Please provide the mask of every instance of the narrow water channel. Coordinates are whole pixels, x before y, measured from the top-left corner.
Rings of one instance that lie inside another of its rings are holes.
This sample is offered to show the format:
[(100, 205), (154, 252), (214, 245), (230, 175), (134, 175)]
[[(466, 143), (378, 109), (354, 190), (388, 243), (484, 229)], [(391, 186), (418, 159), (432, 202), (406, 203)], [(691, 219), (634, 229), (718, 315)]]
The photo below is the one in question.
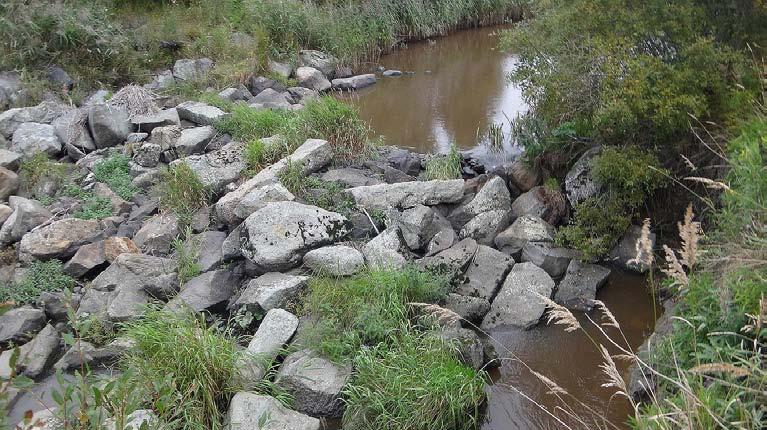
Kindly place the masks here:
[[(362, 117), (370, 122), (375, 132), (384, 136), (386, 143), (423, 153), (445, 153), (452, 144), (489, 164), (512, 160), (523, 151), (508, 139), (509, 119), (527, 110), (519, 89), (508, 83), (506, 76), (515, 66), (514, 54), (497, 50), (498, 34), (500, 27), (469, 30), (433, 40), (414, 43), (381, 59), (381, 64), (390, 69), (402, 70), (401, 77), (380, 77), (376, 85), (345, 97), (358, 106)], [(493, 371), (486, 417), (481, 430), (537, 430), (566, 428), (562, 423), (578, 429), (604, 427), (591, 422), (579, 423), (560, 410), (569, 408), (587, 419), (606, 420), (621, 427), (631, 412), (630, 404), (624, 398), (612, 396), (613, 390), (601, 387), (606, 380), (599, 367), (603, 360), (594, 342), (606, 343), (582, 312), (577, 317), (590, 334), (576, 332), (566, 333), (561, 326), (547, 326), (543, 323), (528, 331), (502, 331), (491, 334), (499, 343), (497, 350), (504, 359), (501, 368)], [(653, 329), (656, 315), (644, 277), (615, 270), (597, 297), (606, 303), (621, 325), (622, 335), (615, 329), (606, 330), (613, 339), (626, 341), (634, 350)], [(501, 153), (489, 149), (486, 132), (493, 123), (502, 125), (506, 137)], [(563, 405), (529, 369), (547, 376), (573, 397), (564, 396), (568, 405)], [(616, 362), (625, 376), (628, 364)], [(593, 312), (588, 315), (598, 323), (601, 315)], [(544, 412), (544, 408), (554, 413), (556, 418)]]

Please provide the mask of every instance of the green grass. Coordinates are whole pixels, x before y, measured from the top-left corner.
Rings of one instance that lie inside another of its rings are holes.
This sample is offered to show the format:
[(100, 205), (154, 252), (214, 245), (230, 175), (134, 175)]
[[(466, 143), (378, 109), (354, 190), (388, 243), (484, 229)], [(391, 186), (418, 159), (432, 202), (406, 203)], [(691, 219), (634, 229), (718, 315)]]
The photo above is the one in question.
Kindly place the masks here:
[(485, 383), (481, 373), (460, 363), (451, 347), (434, 336), (405, 331), (394, 342), (360, 350), (354, 361), (355, 372), (353, 380), (344, 390), (346, 408), (343, 419), (345, 427), (363, 430), (381, 430), (395, 428), (404, 430), (459, 429), (477, 429), (480, 422), (479, 408), (485, 397), (483, 389)]
[(184, 238), (177, 238), (173, 241), (172, 245), (176, 254), (178, 265), (178, 271), (177, 269), (179, 283), (182, 287), (188, 281), (201, 273), (201, 267), (198, 261), (200, 253), (200, 245), (199, 241), (192, 237), (192, 229), (187, 227), (184, 234)]
[(425, 168), (425, 176), (427, 180), (439, 180), (458, 179), (462, 177), (461, 168), (461, 157), (455, 145), (451, 145), (449, 153), (445, 155), (435, 155), (427, 161)]
[(559, 228), (556, 234), (556, 242), (559, 246), (577, 249), (583, 253), (582, 258), (586, 261), (594, 261), (606, 256), (628, 228), (630, 224), (630, 218), (624, 214), (624, 208), (617, 205), (614, 201), (601, 198), (590, 198), (575, 206), (575, 214), (569, 224)]
[(340, 183), (324, 181), (314, 176), (306, 176), (303, 172), (304, 168), (302, 163), (289, 163), (284, 171), (280, 173), (279, 178), (281, 183), (293, 194), (309, 204), (331, 211), (340, 213), (348, 217), (357, 207), (353, 198), (344, 192), (344, 188)]
[(413, 268), (406, 268), (401, 270), (380, 270), (372, 269), (350, 278), (315, 278), (310, 281), (309, 292), (302, 309), (302, 314), (311, 315), (315, 319), (308, 333), (309, 344), (323, 354), (337, 361), (348, 360), (356, 355), (361, 346), (390, 342), (395, 339), (402, 326), (407, 323), (409, 313), (407, 302), (434, 302), (447, 293), (448, 280)]
[(19, 170), (20, 189), (35, 198), (41, 200), (46, 200), (52, 197), (45, 194), (39, 188), (42, 184), (50, 181), (59, 184), (64, 182), (70, 169), (67, 164), (55, 162), (49, 158), (47, 154), (40, 152), (28, 159), (22, 161)]
[(76, 218), (88, 220), (93, 219), (102, 219), (107, 218), (113, 215), (113, 207), (111, 201), (105, 197), (90, 195), (84, 200), (82, 206), (72, 215)]
[(159, 196), (161, 208), (171, 211), (176, 214), (181, 225), (189, 225), (195, 213), (206, 205), (211, 195), (210, 191), (202, 182), (194, 171), (186, 163), (180, 163), (162, 171), (161, 178), (155, 187), (155, 192)]
[(70, 289), (75, 286), (75, 279), (64, 273), (62, 269), (62, 265), (57, 259), (44, 262), (40, 261), (36, 261), (30, 264), (25, 275), (19, 282), (0, 288), (0, 303), (10, 301), (14, 302), (17, 306), (35, 302), (42, 292), (55, 292)]
[(129, 159), (127, 156), (120, 154), (114, 154), (96, 164), (93, 169), (94, 176), (97, 181), (105, 184), (122, 199), (129, 201), (138, 190), (131, 182)]

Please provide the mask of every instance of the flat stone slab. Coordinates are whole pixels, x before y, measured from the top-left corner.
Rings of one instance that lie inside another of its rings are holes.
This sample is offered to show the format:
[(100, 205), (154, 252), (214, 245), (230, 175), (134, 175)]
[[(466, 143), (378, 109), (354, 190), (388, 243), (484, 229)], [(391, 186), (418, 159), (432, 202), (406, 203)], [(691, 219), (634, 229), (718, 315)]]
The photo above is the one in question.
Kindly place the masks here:
[(263, 396), (248, 392), (238, 392), (233, 397), (230, 403), (225, 426), (226, 430), (321, 430), (320, 420), (286, 408), (277, 400), (269, 396)]
[(550, 298), (556, 284), (549, 275), (542, 269), (531, 263), (519, 263), (514, 266), (506, 279), (497, 296), (492, 303), (490, 310), (483, 320), (481, 328), (486, 331), (501, 327), (513, 327), (525, 329), (536, 325), (545, 311), (547, 305), (537, 294)]
[(359, 272), (363, 269), (365, 263), (363, 254), (358, 250), (348, 246), (342, 245), (333, 245), (309, 251), (304, 255), (303, 262), (306, 267), (314, 271), (334, 276), (349, 276)]
[(237, 309), (244, 307), (251, 308), (256, 312), (267, 312), (273, 309), (285, 307), (303, 291), (309, 278), (308, 276), (299, 276), (274, 272), (270, 272), (249, 281), (246, 288), (240, 294), (234, 302), (231, 307)]
[(463, 186), (464, 182), (461, 178), (453, 180), (415, 181), (357, 187), (346, 190), (355, 200), (358, 205), (370, 209), (384, 210), (392, 207), (406, 209), (420, 204), (429, 206), (444, 203), (454, 203), (460, 201), (463, 196)]
[(564, 277), (558, 286), (554, 299), (558, 303), (570, 309), (584, 311), (590, 311), (593, 307), (593, 302), (596, 296), (597, 291), (607, 280), (610, 273), (610, 269), (594, 264), (583, 263), (576, 259), (573, 259), (568, 266), (566, 273)]

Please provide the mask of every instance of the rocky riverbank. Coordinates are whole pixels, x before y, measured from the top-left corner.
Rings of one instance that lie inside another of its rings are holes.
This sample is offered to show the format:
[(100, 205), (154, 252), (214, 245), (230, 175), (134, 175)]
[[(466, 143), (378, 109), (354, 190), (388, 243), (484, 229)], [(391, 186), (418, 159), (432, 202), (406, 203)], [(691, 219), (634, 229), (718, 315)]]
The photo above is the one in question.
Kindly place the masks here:
[[(194, 100), (144, 96), (150, 93), (131, 88), (111, 96), (100, 91), (78, 108), (48, 101), (36, 106), (10, 109), (0, 115), (0, 207), (5, 297), (10, 297), (43, 262), (60, 261), (62, 274), (72, 279), (68, 291), (43, 291), (0, 315), (0, 375), (6, 379), (18, 373), (37, 380), (54, 370), (70, 372), (84, 367), (110, 366), (133, 347), (121, 337), (100, 345), (83, 340), (70, 341), (72, 318), (96, 318), (108, 328), (139, 319), (150, 303), (172, 312), (196, 311), (222, 317), (253, 315), (258, 322), (247, 326), (247, 350), (260, 359), (243, 364), (238, 372), (244, 387), (255, 386), (265, 377), (294, 397), (291, 410), (271, 397), (242, 391), (232, 397), (228, 409), (228, 428), (269, 428), (320, 429), (320, 419), (342, 416), (341, 392), (355, 371), (296, 343), (309, 315), (295, 314), (312, 276), (351, 277), (369, 270), (397, 270), (413, 267), (448, 277), (453, 288), (436, 303), (461, 318), (442, 323), (441, 337), (458, 343), (457, 359), (477, 370), (492, 366), (496, 356), (485, 332), (510, 327), (525, 329), (537, 325), (548, 308), (541, 295), (574, 310), (590, 310), (597, 291), (611, 273), (608, 266), (582, 262), (577, 251), (556, 246), (554, 231), (568, 219), (568, 207), (599, 191), (590, 176), (588, 160), (599, 150), (587, 152), (568, 175), (564, 190), (543, 184), (542, 176), (519, 161), (500, 166), (485, 166), (463, 159), (462, 179), (424, 180), (424, 171), (430, 157), (395, 148), (378, 148), (365, 159), (341, 159), (330, 140), (310, 138), (284, 157), (254, 173), (247, 166), (245, 144), (217, 131), (216, 125), (230, 114), (215, 106)], [(272, 62), (272, 71), (297, 80), (298, 86), (287, 88), (273, 79), (254, 77), (246, 85), (220, 91), (220, 98), (249, 105), (252, 109), (297, 110), (324, 91), (356, 89), (375, 83), (375, 75), (347, 76), (328, 55), (304, 50), (298, 69)], [(186, 165), (208, 192), (209, 200), (188, 218), (163, 208), (153, 190), (167, 179), (164, 170)], [(49, 177), (29, 187), (29, 161), (42, 153), (60, 161), (77, 183), (61, 183), (63, 177)], [(172, 70), (161, 74), (145, 90), (159, 91), (170, 81), (192, 79), (210, 67), (209, 60), (180, 60)], [(633, 269), (639, 228), (633, 226), (612, 252), (609, 263)], [(292, 193), (285, 179), (298, 170), (301, 177), (342, 190), (328, 202), (312, 197), (323, 190), (321, 186)], [(197, 270), (189, 280), (182, 275), (186, 262), (176, 242), (182, 236), (196, 244), (192, 259)], [(102, 171), (117, 160), (126, 162), (128, 178), (121, 183)], [(83, 217), (88, 201), (85, 194), (106, 204), (106, 214)], [(21, 90), (6, 73), (2, 89), (9, 100)], [(278, 362), (286, 349), (295, 351), (285, 355), (274, 375), (264, 363)], [(154, 419), (150, 410), (135, 412), (136, 421)], [(11, 344), (21, 348), (13, 369)], [(264, 137), (263, 142), (281, 142), (280, 136)], [(265, 414), (271, 417), (267, 425), (258, 422)], [(74, 185), (82, 191), (64, 192)]]

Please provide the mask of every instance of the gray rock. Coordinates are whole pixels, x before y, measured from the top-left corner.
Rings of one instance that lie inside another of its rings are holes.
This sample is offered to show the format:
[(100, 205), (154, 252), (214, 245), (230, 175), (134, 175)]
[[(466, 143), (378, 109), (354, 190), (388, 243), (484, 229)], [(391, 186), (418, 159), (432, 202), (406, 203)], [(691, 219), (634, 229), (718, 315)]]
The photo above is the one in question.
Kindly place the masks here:
[(407, 263), (407, 259), (404, 254), (405, 245), (401, 237), (401, 233), (397, 226), (388, 228), (371, 240), (364, 246), (362, 251), (367, 265), (376, 268), (399, 268), (404, 267)]
[(301, 50), (299, 53), (299, 57), (301, 65), (317, 69), (324, 75), (330, 78), (332, 78), (339, 62), (334, 56), (320, 51), (312, 50)]
[(44, 309), (47, 317), (52, 320), (57, 322), (66, 320), (68, 317), (67, 312), (67, 308), (71, 306), (75, 311), (79, 305), (79, 294), (73, 294), (69, 303), (64, 292), (49, 292), (47, 291), (40, 294), (36, 304), (39, 307)]
[(102, 238), (104, 234), (104, 226), (97, 220), (85, 220), (73, 218), (67, 218), (53, 222), (28, 233), (23, 236), (20, 242), (18, 251), (20, 260), (27, 261), (38, 259), (49, 259), (53, 258), (62, 259), (72, 257), (79, 247)]
[(382, 72), (382, 75), (386, 77), (397, 77), (402, 75), (402, 73), (400, 70), (396, 70), (390, 69)]
[(309, 251), (304, 255), (303, 260), (304, 265), (313, 271), (333, 276), (349, 276), (357, 273), (363, 269), (365, 263), (363, 254), (358, 250), (348, 246), (342, 245), (333, 245)]
[(125, 108), (112, 106), (105, 104), (95, 105), (90, 107), (88, 113), (88, 125), (96, 147), (100, 149), (115, 146), (123, 143), (131, 132), (133, 132), (133, 126), (130, 121), (128, 112)]
[(246, 165), (242, 155), (244, 144), (237, 142), (230, 142), (219, 149), (206, 154), (193, 155), (176, 160), (170, 163), (171, 167), (181, 163), (185, 163), (195, 172), (203, 184), (211, 189), (215, 193), (219, 193), (223, 191), (225, 186), (237, 180), (245, 169)]
[(522, 192), (526, 192), (540, 184), (542, 178), (540, 170), (526, 165), (522, 160), (516, 160), (506, 169), (510, 183)]
[(159, 145), (162, 151), (169, 150), (175, 146), (182, 132), (182, 127), (178, 125), (168, 125), (166, 126), (160, 126), (153, 129), (151, 133), (150, 142)]
[(29, 306), (24, 306), (8, 311), (0, 316), (0, 345), (10, 342), (17, 344), (23, 343), (30, 339), (44, 327), (46, 322), (46, 317), (44, 311), (40, 309), (36, 309)]
[(421, 157), (417, 154), (411, 152), (407, 150), (397, 148), (390, 151), (386, 155), (387, 162), (396, 169), (410, 176), (418, 176), (421, 169)]
[(478, 249), (478, 244), (474, 239), (466, 238), (455, 244), (451, 247), (433, 256), (425, 257), (418, 261), (417, 264), (425, 269), (429, 269), (444, 273), (459, 274), (465, 271)]
[(103, 241), (99, 241), (93, 243), (87, 244), (80, 247), (74, 255), (63, 267), (63, 271), (73, 277), (79, 278), (91, 271), (107, 263)]
[(15, 105), (21, 105), (27, 97), (26, 91), (23, 87), (21, 77), (18, 72), (8, 71), (0, 72), (0, 110), (3, 110)]
[(230, 224), (248, 217), (248, 216), (264, 207), (267, 203), (283, 201), (294, 201), (296, 197), (280, 183), (275, 183), (262, 186), (251, 191), (240, 200), (234, 211), (235, 218), (221, 220)]
[(549, 275), (542, 269), (530, 263), (519, 263), (514, 266), (506, 279), (497, 296), (492, 303), (490, 311), (483, 320), (481, 327), (485, 332), (495, 328), (508, 326), (520, 328), (529, 328), (537, 324), (546, 309), (546, 303), (538, 296), (551, 297), (555, 284)]
[(0, 113), (0, 134), (7, 139), (11, 139), (16, 130), (21, 124), (30, 122), (35, 123), (49, 124), (59, 116), (71, 108), (55, 102), (45, 101), (36, 106), (10, 109), (4, 112)]
[(74, 81), (65, 70), (60, 67), (55, 65), (52, 65), (46, 68), (46, 76), (49, 82), (60, 89), (63, 89), (68, 91), (72, 89), (75, 83)]
[(132, 133), (128, 135), (126, 139), (126, 143), (138, 143), (143, 142), (149, 137), (149, 133)]
[(502, 283), (506, 278), (515, 263), (514, 259), (507, 255), (488, 246), (483, 245), (479, 245), (467, 269), (463, 283), (456, 288), (455, 292), (462, 295), (476, 297), (489, 301), (494, 299)]
[(27, 122), (19, 125), (13, 134), (12, 142), (9, 149), (20, 154), (25, 158), (31, 157), (37, 153), (42, 152), (52, 157), (58, 156), (62, 150), (62, 143), (56, 134), (56, 129), (51, 125), (31, 122)]
[(341, 78), (333, 79), (331, 83), (333, 89), (342, 90), (358, 90), (375, 84), (377, 80), (375, 74), (365, 74), (350, 77), (348, 78)]
[(407, 246), (412, 250), (417, 250), (423, 248), (433, 236), (438, 231), (440, 227), (435, 221), (435, 212), (431, 209), (422, 205), (418, 205), (412, 208), (404, 210), (403, 212), (391, 211), (389, 215), (390, 220), (388, 225), (398, 227)]
[(110, 188), (105, 183), (97, 182), (92, 189), (94, 195), (107, 199), (111, 204), (114, 215), (121, 215), (129, 213), (131, 211), (133, 204), (123, 199), (119, 196)]
[(167, 70), (155, 75), (151, 83), (145, 85), (146, 88), (152, 90), (161, 90), (166, 89), (172, 87), (176, 83), (175, 79), (171, 70)]
[(14, 171), (18, 169), (22, 158), (21, 154), (6, 149), (0, 148), (0, 167), (2, 167)]
[(425, 256), (432, 256), (451, 247), (455, 243), (457, 236), (454, 230), (450, 226), (444, 227), (431, 238), (426, 248), (426, 252)]
[(6, 221), (9, 218), (13, 211), (9, 206), (2, 204), (0, 204), (0, 225)]
[(46, 325), (32, 340), (21, 347), (19, 357), (17, 363), (18, 371), (26, 376), (34, 379), (43, 374), (47, 369), (57, 351), (59, 350), (61, 338), (59, 333), (52, 325)]
[(244, 223), (240, 223), (232, 230), (222, 244), (222, 256), (225, 262), (242, 257), (241, 246), (243, 240), (245, 229)]
[(124, 426), (120, 429), (117, 428), (117, 423), (112, 419), (107, 421), (106, 430), (130, 430), (152, 429), (160, 427), (160, 422), (154, 411), (147, 409), (140, 409), (132, 412), (125, 417)]
[(161, 146), (154, 143), (145, 142), (138, 146), (134, 147), (132, 160), (142, 167), (153, 168), (159, 164), (160, 160), (160, 156), (163, 150)]
[(214, 125), (219, 120), (224, 118), (227, 114), (219, 108), (199, 102), (192, 101), (188, 101), (178, 105), (176, 108), (180, 119), (189, 121), (199, 125)]
[(302, 87), (310, 89), (315, 91), (322, 92), (329, 90), (332, 86), (331, 82), (327, 80), (321, 71), (315, 68), (309, 67), (299, 67), (296, 72), (296, 77), (298, 84)]
[(142, 228), (138, 231), (134, 237), (135, 244), (146, 253), (159, 255), (169, 253), (174, 239), (179, 235), (178, 221), (175, 215), (168, 213), (155, 215), (145, 222)]
[(456, 352), (457, 358), (462, 362), (468, 366), (478, 370), (482, 368), (484, 363), (484, 347), (478, 335), (472, 330), (459, 327), (448, 327), (440, 329), (439, 337), (444, 341), (454, 347)]
[(346, 167), (347, 168), (333, 169), (329, 170), (322, 175), (321, 180), (328, 182), (337, 182), (350, 187), (374, 185), (383, 183), (381, 180), (373, 176), (372, 172), (356, 168)]
[[(173, 294), (178, 289), (177, 270), (177, 262), (172, 259), (163, 258), (140, 254), (126, 252), (118, 255), (110, 266), (96, 277), (91, 284), (90, 290), (105, 292), (126, 289), (134, 289), (141, 290), (157, 298), (164, 299)], [(80, 311), (84, 310), (81, 302)]]
[(444, 203), (454, 203), (461, 200), (463, 196), (463, 179), (450, 180), (417, 181), (357, 187), (346, 190), (355, 200), (357, 204), (368, 209), (384, 210), (391, 207), (402, 208), (409, 208), (420, 204), (429, 206)]
[(57, 415), (57, 408), (48, 408), (50, 409), (45, 409), (34, 412), (30, 418), (22, 420), (13, 428), (17, 430), (59, 430), (65, 427)]
[(266, 88), (257, 95), (248, 101), (250, 106), (255, 108), (274, 109), (288, 109), (291, 104), (285, 95), (286, 93), (279, 92), (271, 88)]
[(490, 309), (490, 303), (486, 298), (467, 296), (453, 293), (449, 293), (444, 300), (444, 306), (445, 308), (453, 311), (467, 321), (478, 322), (487, 314)]
[(599, 146), (590, 149), (583, 153), (567, 174), (565, 178), (565, 188), (568, 200), (573, 207), (585, 200), (598, 194), (601, 190), (601, 186), (594, 179), (591, 174), (591, 169), (592, 161), (602, 152), (603, 148)]
[(311, 100), (317, 99), (319, 96), (319, 92), (315, 90), (309, 88), (299, 87), (291, 87), (287, 89), (287, 90), (293, 98), (296, 103), (305, 103)]
[(257, 95), (267, 89), (271, 89), (279, 93), (283, 92), (287, 89), (282, 84), (275, 80), (262, 76), (254, 76), (249, 79), (248, 84), (251, 94)]
[(292, 275), (275, 272), (270, 272), (250, 281), (234, 302), (230, 307), (236, 309), (244, 308), (258, 314), (263, 314), (273, 309), (284, 308), (296, 299), (305, 288), (310, 277)]
[(180, 80), (195, 80), (204, 78), (213, 67), (213, 61), (208, 58), (202, 58), (200, 59), (179, 59), (174, 64), (172, 73), (174, 78)]
[(296, 316), (282, 309), (273, 309), (268, 311), (255, 334), (249, 343), (247, 349), (249, 354), (251, 354), (250, 366), (246, 369), (242, 369), (243, 376), (249, 378), (250, 381), (258, 381), (263, 378), (267, 370), (279, 354), (281, 349), (288, 343), (295, 333), (299, 322)]
[(255, 429), (262, 430), (320, 430), (322, 426), (319, 419), (307, 416), (284, 407), (281, 403), (272, 397), (259, 395), (247, 392), (238, 392), (232, 397), (227, 415), (225, 429), (230, 430), (251, 430)]
[(537, 186), (515, 199), (511, 206), (513, 217), (518, 218), (527, 215), (535, 216), (541, 218), (550, 224), (557, 225), (561, 223), (566, 216), (567, 210), (565, 199), (560, 190), (552, 190), (542, 186)]
[(518, 257), (525, 245), (529, 242), (537, 242), (554, 243), (555, 228), (539, 217), (530, 215), (525, 215), (516, 219), (511, 226), (496, 236), (494, 243), (497, 248), (507, 254)]
[(493, 210), (481, 213), (473, 218), (463, 226), (459, 234), (459, 238), (474, 238), (478, 243), (486, 245), (492, 245), (496, 236), (508, 226), (510, 219), (510, 214), (508, 210)]
[(172, 125), (180, 125), (180, 119), (177, 111), (174, 107), (170, 109), (162, 110), (158, 111), (158, 112), (135, 116), (131, 120), (132, 125), (137, 131), (142, 132), (151, 133), (154, 128)]
[(244, 101), (248, 100), (254, 96), (251, 93), (247, 88), (242, 85), (237, 86), (239, 87), (230, 87), (225, 89), (218, 93), (218, 96), (222, 98), (233, 102), (240, 101)]
[(226, 232), (214, 231), (206, 231), (195, 236), (195, 240), (199, 245), (199, 253), (197, 259), (201, 271), (206, 272), (218, 267), (224, 262), (222, 246), (227, 236)]
[(333, 243), (346, 235), (351, 227), (349, 221), (342, 215), (316, 207), (294, 202), (272, 202), (250, 215), (244, 222), (246, 229), (242, 246), (242, 253), (255, 265), (266, 270), (278, 270), (293, 267), (299, 263), (304, 253), (313, 248)]
[(111, 91), (104, 89), (100, 89), (91, 94), (82, 102), (81, 107), (87, 107), (98, 104), (105, 104), (109, 99), (112, 95)]
[(606, 282), (611, 270), (604, 267), (593, 264), (583, 263), (576, 259), (573, 259), (568, 266), (565, 276), (558, 286), (554, 299), (558, 303), (570, 309), (585, 311), (591, 311), (597, 290)]
[(520, 260), (523, 262), (530, 262), (546, 271), (553, 279), (561, 279), (572, 259), (579, 259), (581, 255), (578, 251), (557, 247), (550, 243), (530, 242), (523, 248)]
[[(609, 259), (622, 268), (633, 271), (643, 273), (651, 268), (645, 263), (646, 259), (645, 251), (641, 251), (642, 247), (637, 245), (642, 235), (642, 229), (640, 226), (632, 225), (610, 252)], [(651, 232), (649, 238), (651, 245), (654, 250), (656, 241), (656, 234)], [(638, 256), (637, 252), (638, 248), (640, 251)]]
[[(0, 167), (0, 200), (4, 201), (10, 196), (14, 194), (18, 191), (19, 187), (19, 178), (17, 174), (12, 171), (2, 167)], [(10, 214), (8, 212), (8, 217)]]
[(341, 392), (351, 376), (351, 365), (339, 365), (322, 358), (310, 350), (301, 350), (288, 355), (285, 359), (275, 379), (277, 385), (292, 395), (295, 409), (310, 416), (339, 418), (343, 411), (343, 403), (341, 397)]
[(188, 281), (174, 298), (168, 302), (166, 308), (172, 310), (181, 310), (185, 308), (189, 308), (196, 312), (199, 312), (213, 307), (219, 304), (227, 302), (234, 293), (235, 289), (239, 286), (242, 274), (238, 267), (230, 268), (212, 271), (204, 273)]
[(293, 66), (288, 63), (278, 62), (270, 59), (267, 64), (267, 67), (269, 71), (278, 75), (286, 79), (290, 77), (293, 71)]
[(6, 245), (20, 240), (27, 232), (50, 219), (54, 215), (41, 204), (35, 200), (26, 199), (22, 197), (14, 196), (9, 196), (9, 205), (13, 211), (0, 228), (0, 245)]
[(215, 136), (216, 132), (214, 128), (209, 126), (184, 129), (181, 133), (175, 144), (175, 149), (177, 154), (182, 157), (203, 152), (210, 141)]
[(509, 211), (511, 206), (511, 201), (510, 194), (503, 179), (497, 176), (492, 178), (484, 185), (470, 202), (457, 208), (450, 214), (449, 218), (456, 228), (463, 226), (473, 218), (483, 213), (494, 211)]
[(128, 349), (132, 347), (132, 342), (124, 338), (118, 338), (103, 347), (98, 347), (86, 341), (79, 340), (65, 352), (63, 356), (53, 365), (55, 369), (64, 371), (82, 368), (84, 365), (112, 364), (118, 360)]
[(67, 145), (71, 145), (84, 152), (90, 152), (96, 149), (96, 145), (87, 129), (86, 124), (88, 115), (86, 109), (71, 109), (54, 120), (51, 125), (54, 127), (56, 134), (60, 141)]

